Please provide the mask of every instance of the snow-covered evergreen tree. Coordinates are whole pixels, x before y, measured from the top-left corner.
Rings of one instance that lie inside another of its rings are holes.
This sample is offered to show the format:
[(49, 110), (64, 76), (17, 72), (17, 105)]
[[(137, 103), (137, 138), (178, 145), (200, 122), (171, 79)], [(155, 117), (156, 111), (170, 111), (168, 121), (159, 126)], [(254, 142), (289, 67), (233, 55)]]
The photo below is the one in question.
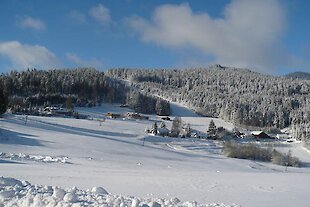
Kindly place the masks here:
[(171, 131), (171, 136), (174, 137), (178, 137), (182, 129), (183, 125), (182, 119), (179, 117), (175, 117), (172, 124)]
[(216, 135), (216, 131), (217, 129), (215, 124), (213, 120), (211, 118), (210, 124), (209, 122), (208, 130), (207, 131), (209, 136), (213, 136), (212, 137)]

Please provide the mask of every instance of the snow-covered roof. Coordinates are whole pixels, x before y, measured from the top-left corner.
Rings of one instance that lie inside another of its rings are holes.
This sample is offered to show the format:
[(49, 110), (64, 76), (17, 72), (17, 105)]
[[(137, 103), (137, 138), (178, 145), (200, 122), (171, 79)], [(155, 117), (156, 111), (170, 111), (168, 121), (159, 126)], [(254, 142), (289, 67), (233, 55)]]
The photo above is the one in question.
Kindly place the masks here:
[(254, 135), (258, 135), (264, 132), (262, 131), (252, 131), (251, 134)]
[(157, 130), (159, 134), (165, 133), (169, 133), (169, 129), (165, 128), (158, 128)]

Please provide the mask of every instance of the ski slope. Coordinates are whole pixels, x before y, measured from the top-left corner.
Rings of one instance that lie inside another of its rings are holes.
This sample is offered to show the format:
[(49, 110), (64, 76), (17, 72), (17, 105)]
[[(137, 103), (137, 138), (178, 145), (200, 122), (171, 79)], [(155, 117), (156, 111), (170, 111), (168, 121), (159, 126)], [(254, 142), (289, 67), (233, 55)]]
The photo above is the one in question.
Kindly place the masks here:
[[(180, 201), (180, 206), (194, 206), (195, 202), (185, 202), (192, 201), (211, 206), (308, 206), (308, 183), (310, 183), (310, 154), (299, 143), (278, 145), (283, 152), (292, 149), (293, 154), (299, 157), (306, 165), (302, 168), (286, 168), (267, 163), (227, 158), (221, 155), (221, 145), (218, 141), (191, 139), (166, 138), (155, 136), (149, 136), (144, 133), (144, 129), (151, 126), (156, 121), (161, 121), (160, 117), (153, 115), (147, 120), (107, 119), (102, 124), (97, 119), (103, 117), (107, 112), (126, 113), (128, 109), (106, 104), (101, 107), (76, 109), (81, 113), (89, 115), (93, 120), (82, 120), (69, 118), (29, 116), (26, 126), (24, 117), (8, 114), (0, 120), (0, 176), (28, 181), (29, 183), (16, 190), (10, 185), (0, 185), (0, 191), (12, 190), (15, 195), (24, 195), (22, 189), (28, 187), (40, 185), (38, 193), (46, 189), (46, 196), (53, 196), (55, 187), (43, 187), (47, 186), (57, 186), (63, 189), (72, 189), (75, 185), (78, 190), (77, 199), (71, 202), (77, 205), (87, 201), (87, 195), (93, 196), (91, 190), (94, 186), (102, 186), (110, 195), (99, 198), (105, 200), (109, 198), (111, 202), (106, 204), (117, 206), (108, 196), (118, 199), (121, 194), (125, 205), (132, 205), (134, 199), (141, 201), (137, 206), (156, 202), (162, 206), (176, 196)], [(183, 121), (189, 122), (194, 129), (205, 132), (211, 118), (200, 117), (181, 107), (176, 109), (172, 105), (173, 115), (181, 117)], [(216, 125), (231, 129), (232, 125), (219, 119), (213, 119)], [(0, 199), (9, 207), (8, 200), (14, 201), (15, 197), (11, 194), (7, 200), (0, 192)], [(169, 128), (172, 122), (166, 122)], [(91, 202), (100, 205), (97, 200)], [(97, 193), (91, 198), (98, 197)]]

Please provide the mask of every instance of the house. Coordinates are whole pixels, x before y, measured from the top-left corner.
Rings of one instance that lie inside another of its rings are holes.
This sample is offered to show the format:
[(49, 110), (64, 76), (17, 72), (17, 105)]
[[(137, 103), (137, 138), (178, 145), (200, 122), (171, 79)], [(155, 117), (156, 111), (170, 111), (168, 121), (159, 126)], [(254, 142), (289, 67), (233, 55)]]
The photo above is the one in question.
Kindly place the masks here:
[(165, 117), (161, 118), (162, 120), (171, 121), (170, 117), (166, 116), (168, 117)]
[(192, 132), (190, 136), (192, 138), (201, 138), (200, 134), (197, 132)]
[(126, 115), (127, 118), (130, 119), (138, 119), (143, 120), (141, 119), (147, 120), (150, 118), (147, 116), (142, 115), (138, 113), (130, 113), (129, 111)]
[(236, 130), (233, 130), (234, 137), (239, 138), (244, 138), (245, 137), (245, 133), (239, 132), (241, 131), (234, 129)]
[(164, 128), (158, 128), (157, 131), (157, 135), (162, 136), (169, 136), (170, 131), (168, 130), (170, 129)]
[(53, 115), (58, 116), (56, 115), (60, 116), (59, 115), (69, 116), (67, 115), (72, 115), (72, 112), (65, 109), (60, 106), (52, 106), (48, 107), (45, 107), (43, 111), (43, 114), (50, 116)]
[(257, 139), (273, 139), (273, 138), (269, 136), (269, 135), (262, 131), (252, 131), (251, 134), (253, 136)]
[(108, 114), (107, 112), (107, 116), (111, 118), (121, 118), (121, 114), (118, 114), (109, 112)]
[(282, 139), (286, 140), (291, 138), (293, 137), (287, 134), (277, 134), (276, 137), (278, 139)]

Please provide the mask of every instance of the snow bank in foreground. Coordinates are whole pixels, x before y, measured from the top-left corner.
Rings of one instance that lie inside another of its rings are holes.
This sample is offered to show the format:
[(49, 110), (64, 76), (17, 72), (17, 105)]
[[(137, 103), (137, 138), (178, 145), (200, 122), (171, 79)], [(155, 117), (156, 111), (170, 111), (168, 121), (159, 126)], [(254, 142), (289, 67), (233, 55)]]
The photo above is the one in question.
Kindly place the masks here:
[(7, 206), (44, 207), (42, 206), (54, 207), (69, 206), (67, 207), (106, 206), (111, 206), (152, 207), (170, 206), (189, 207), (201, 206), (212, 207), (236, 207), (239, 205), (212, 204), (200, 205), (193, 201), (181, 202), (178, 198), (166, 199), (143, 199), (125, 196), (108, 194), (104, 188), (100, 187), (95, 187), (90, 190), (80, 190), (75, 187), (66, 189), (62, 189), (57, 187), (36, 185), (32, 185), (26, 181), (21, 181), (11, 178), (0, 177), (0, 207)]
[(6, 153), (0, 152), (0, 158), (4, 159), (15, 160), (24, 160), (41, 162), (54, 163), (68, 163), (68, 157), (64, 156), (58, 156), (54, 157), (52, 156), (34, 155), (29, 155), (22, 153), (17, 154), (11, 153)]

